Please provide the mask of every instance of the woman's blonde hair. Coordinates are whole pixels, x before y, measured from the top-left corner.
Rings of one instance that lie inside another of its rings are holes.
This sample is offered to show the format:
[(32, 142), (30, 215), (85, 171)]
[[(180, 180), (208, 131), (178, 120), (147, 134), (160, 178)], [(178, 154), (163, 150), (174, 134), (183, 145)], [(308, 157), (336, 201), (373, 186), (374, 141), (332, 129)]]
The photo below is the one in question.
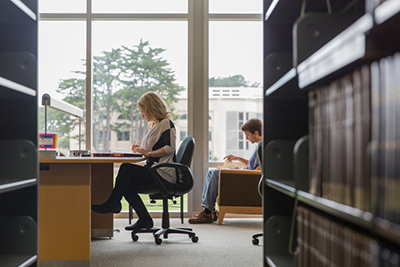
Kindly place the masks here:
[(166, 119), (172, 119), (171, 114), (165, 102), (164, 101), (157, 93), (153, 92), (148, 92), (141, 96), (141, 97), (138, 102), (138, 106), (140, 110), (145, 112), (149, 117), (152, 120), (148, 122), (149, 127), (150, 129), (157, 125), (161, 120)]

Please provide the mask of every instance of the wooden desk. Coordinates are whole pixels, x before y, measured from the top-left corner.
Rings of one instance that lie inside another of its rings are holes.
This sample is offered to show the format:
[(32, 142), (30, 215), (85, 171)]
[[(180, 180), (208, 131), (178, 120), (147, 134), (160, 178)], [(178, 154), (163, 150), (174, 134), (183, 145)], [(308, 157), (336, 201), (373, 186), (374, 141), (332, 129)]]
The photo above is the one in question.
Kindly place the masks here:
[(39, 200), (39, 258), (40, 266), (89, 266), (90, 260), (90, 242), (92, 237), (113, 237), (113, 214), (99, 214), (91, 211), (91, 203), (100, 204), (107, 200), (113, 188), (114, 163), (133, 163), (141, 161), (145, 158), (93, 158), (89, 157), (75, 158), (64, 157), (55, 159), (40, 159)]

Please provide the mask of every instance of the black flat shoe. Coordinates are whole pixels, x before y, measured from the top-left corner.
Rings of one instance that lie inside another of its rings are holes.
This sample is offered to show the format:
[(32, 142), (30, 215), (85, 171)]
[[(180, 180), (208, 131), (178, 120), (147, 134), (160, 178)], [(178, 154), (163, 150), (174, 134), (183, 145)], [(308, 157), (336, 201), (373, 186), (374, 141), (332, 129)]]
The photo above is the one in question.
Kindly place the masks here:
[(149, 229), (153, 227), (153, 220), (151, 218), (148, 220), (141, 220), (139, 219), (135, 224), (128, 226), (125, 227), (125, 230), (129, 231), (133, 231), (138, 230), (145, 228), (145, 229)]
[(105, 203), (100, 205), (92, 205), (92, 210), (98, 213), (118, 213), (120, 212), (122, 207), (120, 202), (119, 202), (115, 205), (110, 205)]

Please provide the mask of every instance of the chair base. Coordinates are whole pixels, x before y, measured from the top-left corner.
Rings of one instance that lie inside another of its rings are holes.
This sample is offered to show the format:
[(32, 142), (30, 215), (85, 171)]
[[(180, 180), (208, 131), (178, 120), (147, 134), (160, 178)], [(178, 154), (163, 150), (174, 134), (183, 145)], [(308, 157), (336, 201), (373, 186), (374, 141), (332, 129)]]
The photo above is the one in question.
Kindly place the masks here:
[(263, 233), (257, 233), (255, 234), (252, 235), (253, 240), (252, 238), (252, 243), (253, 245), (257, 245), (259, 244), (259, 240), (258, 237), (262, 237), (263, 235)]
[(155, 242), (158, 246), (162, 243), (162, 239), (160, 237), (161, 235), (165, 239), (167, 239), (169, 234), (187, 234), (194, 244), (198, 241), (198, 238), (191, 228), (170, 228), (154, 227), (152, 228), (145, 228), (138, 230), (132, 231), (131, 235), (133, 241), (137, 241), (139, 238), (137, 234), (140, 233), (152, 233), (155, 238)]

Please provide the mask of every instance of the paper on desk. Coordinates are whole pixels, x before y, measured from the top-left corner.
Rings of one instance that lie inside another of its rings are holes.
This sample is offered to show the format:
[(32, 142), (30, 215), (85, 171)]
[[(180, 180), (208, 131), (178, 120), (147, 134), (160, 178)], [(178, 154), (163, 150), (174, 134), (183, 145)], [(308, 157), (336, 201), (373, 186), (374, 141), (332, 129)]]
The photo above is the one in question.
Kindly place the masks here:
[(242, 164), (238, 162), (231, 161), (225, 160), (225, 161), (222, 167), (220, 168), (229, 169), (244, 169), (244, 168), (243, 164)]

